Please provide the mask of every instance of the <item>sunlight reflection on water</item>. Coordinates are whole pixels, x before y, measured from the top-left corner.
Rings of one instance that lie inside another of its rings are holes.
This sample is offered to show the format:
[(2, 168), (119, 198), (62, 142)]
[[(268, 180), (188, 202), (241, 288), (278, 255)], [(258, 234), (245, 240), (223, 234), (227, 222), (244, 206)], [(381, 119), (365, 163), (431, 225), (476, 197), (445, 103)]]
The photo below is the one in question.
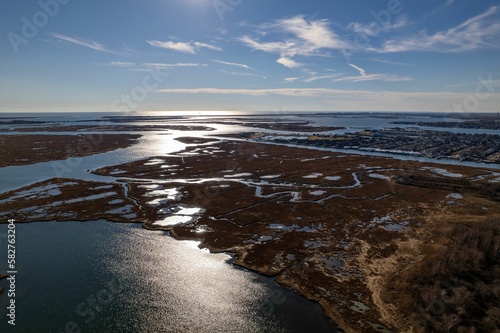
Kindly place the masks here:
[[(45, 222), (17, 225), (19, 248), (18, 294), (16, 298), (19, 321), (14, 330), (4, 320), (0, 321), (0, 332), (63, 332), (66, 324), (72, 323), (83, 332), (177, 332), (198, 332), (202, 333), (223, 332), (309, 332), (335, 332), (332, 324), (323, 314), (319, 305), (306, 300), (283, 288), (276, 286), (272, 280), (242, 269), (236, 269), (227, 263), (232, 257), (226, 254), (211, 254), (198, 248), (198, 241), (177, 241), (162, 232), (147, 231), (136, 225), (111, 223), (103, 220), (91, 222)], [(0, 306), (5, 306), (7, 298), (3, 294), (0, 298)], [(110, 292), (109, 281), (114, 282), (117, 291)], [(279, 302), (271, 303), (275, 294), (280, 295)], [(6, 232), (7, 225), (0, 225), (0, 232)], [(0, 262), (0, 271), (6, 267)]]

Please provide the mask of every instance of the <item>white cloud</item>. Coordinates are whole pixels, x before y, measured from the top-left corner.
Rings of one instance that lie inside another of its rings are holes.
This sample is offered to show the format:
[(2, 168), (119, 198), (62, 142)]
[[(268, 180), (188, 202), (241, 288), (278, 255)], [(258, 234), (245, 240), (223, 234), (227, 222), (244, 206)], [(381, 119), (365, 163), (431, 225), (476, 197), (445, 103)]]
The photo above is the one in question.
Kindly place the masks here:
[[(278, 20), (259, 26), (260, 35), (268, 41), (262, 41), (255, 37), (245, 36), (238, 39), (241, 43), (255, 50), (281, 55), (277, 62), (290, 68), (296, 68), (302, 65), (291, 58), (297, 56), (306, 56), (321, 55), (320, 51), (327, 50), (338, 50), (350, 47), (349, 43), (341, 39), (330, 27), (330, 22), (327, 20), (307, 20), (302, 16), (296, 16), (291, 18)], [(271, 40), (271, 35), (278, 35), (275, 40)]]
[(192, 63), (145, 63), (142, 65), (146, 68), (155, 69), (165, 69), (183, 67), (195, 67), (206, 66), (206, 64)]
[(164, 89), (158, 90), (158, 92), (169, 93), (199, 94), (221, 94), (238, 95), (261, 96), (272, 95), (291, 96), (314, 97), (326, 96), (331, 93), (337, 91), (332, 89), (314, 88), (281, 89), (234, 89), (212, 88), (196, 88), (192, 89)]
[(285, 57), (280, 57), (276, 62), (281, 64), (286, 67), (293, 69), (298, 68), (304, 66), (304, 64), (295, 61), (295, 60)]
[[(451, 111), (455, 104), (461, 104), (465, 100), (470, 97), (473, 93), (439, 92), (406, 92), (384, 91), (348, 90), (304, 88), (270, 89), (233, 89), (211, 88), (197, 88), (193, 89), (166, 89), (158, 90), (156, 92), (174, 94), (211, 94), (234, 95), (244, 95), (258, 97), (267, 97), (280, 96), (285, 97), (284, 101), (290, 101), (290, 97), (303, 98), (313, 98), (316, 103), (321, 100), (321, 104), (313, 104), (324, 110), (334, 111), (336, 110), (353, 111), (355, 110), (360, 111), (364, 110), (375, 111)], [(481, 102), (481, 107), (476, 111), (487, 111), (496, 110), (500, 101), (500, 93), (492, 93), (489, 99)], [(303, 105), (312, 106), (309, 101)], [(300, 100), (297, 100), (297, 105), (299, 105)], [(319, 109), (315, 106), (314, 110)]]
[(377, 36), (382, 33), (393, 31), (402, 28), (408, 24), (408, 19), (404, 16), (400, 16), (394, 24), (386, 24), (382, 25), (375, 21), (365, 24), (357, 22), (353, 22), (348, 25), (347, 28), (357, 33), (368, 36)]
[(401, 62), (388, 60), (384, 59), (370, 59), (371, 61), (388, 64), (394, 65), (405, 66), (415, 66), (415, 64)]
[(218, 60), (211, 60), (214, 62), (221, 64), (230, 66), (234, 66), (243, 68), (247, 69), (251, 69), (251, 67), (247, 65), (238, 63), (224, 61)]
[(53, 33), (49, 33), (52, 37), (81, 46), (89, 48), (94, 50), (106, 52), (112, 52), (107, 49), (101, 44), (94, 41), (89, 41), (82, 39), (66, 36), (61, 34)]
[(404, 39), (395, 39), (389, 40), (380, 48), (368, 48), (372, 51), (383, 53), (415, 51), (459, 52), (473, 50), (482, 47), (498, 47), (500, 40), (500, 23), (497, 17), (491, 17), (498, 13), (498, 6), (493, 6), (483, 13), (467, 20), (461, 24), (445, 31), (441, 31), (431, 35), (423, 30), (419, 35)]
[(222, 49), (221, 48), (214, 45), (209, 44), (205, 43), (198, 42), (194, 42), (193, 44), (197, 50), (201, 48), (205, 48), (217, 51), (222, 51)]
[(104, 65), (110, 66), (121, 67), (131, 67), (135, 66), (135, 63), (131, 62), (110, 62)]
[(287, 77), (289, 78), (285, 78), (284, 81), (286, 83), (291, 83), (296, 81), (300, 78), (298, 77)]
[(267, 77), (260, 75), (252, 73), (244, 72), (237, 72), (231, 71), (221, 70), (222, 73), (230, 75), (241, 76), (246, 76), (257, 77), (265, 79), (267, 79)]
[(358, 70), (361, 76), (366, 76), (366, 71), (363, 69), (353, 64), (348, 64), (348, 65), (357, 70)]
[(349, 45), (344, 41), (329, 28), (330, 22), (327, 20), (318, 20), (308, 21), (302, 16), (296, 16), (289, 19), (283, 19), (270, 24), (264, 25), (264, 27), (271, 28), (277, 28), (282, 31), (290, 33), (296, 37), (302, 42), (299, 51), (307, 53), (314, 52), (321, 49), (341, 49), (346, 47)]
[(214, 45), (198, 42), (182, 42), (166, 41), (166, 42), (151, 40), (146, 41), (151, 45), (156, 47), (163, 48), (179, 52), (194, 54), (196, 54), (201, 48), (205, 48), (218, 51), (222, 51), (222, 49)]
[(258, 50), (269, 53), (285, 54), (290, 52), (295, 47), (294, 43), (290, 41), (278, 42), (260, 42), (255, 40), (248, 36), (245, 36), (238, 39), (249, 47), (255, 50)]
[(379, 80), (389, 82), (396, 82), (409, 81), (412, 79), (409, 77), (402, 77), (394, 75), (386, 74), (367, 74), (365, 70), (362, 68), (353, 64), (347, 64), (351, 67), (355, 69), (359, 72), (360, 76), (348, 76), (334, 79), (334, 82), (355, 82), (372, 81)]
[(180, 52), (195, 54), (195, 50), (194, 46), (188, 43), (178, 42), (169, 41), (165, 42), (157, 41), (147, 41), (149, 44), (156, 47), (168, 49)]
[(350, 76), (334, 79), (335, 82), (355, 82), (372, 81), (379, 80), (389, 82), (400, 82), (409, 81), (413, 80), (409, 77), (402, 77), (394, 75), (386, 74), (363, 74), (365, 75), (357, 76)]
[(303, 82), (308, 83), (313, 82), (318, 80), (331, 79), (335, 78), (341, 75), (339, 74), (334, 74), (332, 75), (328, 75), (312, 76), (303, 80)]

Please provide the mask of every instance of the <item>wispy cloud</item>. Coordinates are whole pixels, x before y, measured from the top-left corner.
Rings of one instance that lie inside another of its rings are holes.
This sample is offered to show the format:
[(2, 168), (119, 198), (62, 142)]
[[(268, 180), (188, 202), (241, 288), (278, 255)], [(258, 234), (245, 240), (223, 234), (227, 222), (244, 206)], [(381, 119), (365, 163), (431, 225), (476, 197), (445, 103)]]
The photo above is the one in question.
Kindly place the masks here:
[(400, 29), (407, 25), (409, 22), (406, 16), (399, 16), (394, 24), (386, 24), (382, 25), (373, 21), (371, 23), (367, 24), (357, 22), (353, 22), (348, 25), (347, 28), (357, 33), (368, 36), (376, 36), (380, 34)]
[(149, 40), (146, 42), (152, 46), (185, 53), (196, 54), (200, 49), (204, 48), (213, 50), (218, 51), (222, 51), (222, 48), (210, 44), (198, 42), (185, 42), (165, 41), (165, 42), (153, 40)]
[(444, 4), (445, 7), (447, 7), (451, 5), (456, 1), (454, 0), (446, 0), (446, 2)]
[(290, 58), (288, 58), (284, 56), (281, 56), (276, 62), (281, 64), (286, 67), (293, 69), (302, 67), (305, 65)]
[[(262, 41), (261, 38), (246, 36), (239, 38), (240, 42), (254, 50), (264, 51), (262, 52), (277, 54), (280, 56), (277, 62), (290, 68), (295, 68), (300, 67), (299, 63), (292, 59), (294, 56), (305, 56), (320, 55), (320, 52), (326, 50), (338, 50), (349, 47), (349, 43), (340, 38), (331, 28), (329, 20), (308, 20), (302, 16), (296, 16), (291, 18), (278, 20), (260, 25), (258, 28), (260, 35), (265, 37), (266, 41)], [(277, 34), (275, 41), (270, 37)]]
[(112, 52), (106, 48), (101, 44), (97, 42), (93, 41), (90, 41), (79, 38), (72, 37), (56, 33), (49, 33), (51, 36), (57, 39), (88, 48), (99, 51), (106, 52)]
[(217, 51), (224, 51), (220, 47), (206, 43), (196, 42), (193, 43), (194, 46), (197, 50), (201, 48), (205, 48)]
[(459, 52), (473, 50), (482, 47), (498, 47), (500, 40), (500, 22), (498, 18), (498, 6), (493, 6), (483, 13), (469, 19), (459, 25), (445, 31), (441, 31), (430, 35), (424, 30), (418, 35), (407, 38), (387, 40), (381, 48), (370, 48), (371, 51), (382, 53), (387, 53), (413, 51)]
[(165, 70), (177, 68), (194, 67), (204, 67), (208, 64), (192, 63), (146, 63), (138, 64), (131, 62), (123, 62), (115, 61), (113, 62), (105, 63), (99, 65), (124, 68), (135, 71), (145, 71), (154, 69), (155, 70)]
[(417, 66), (414, 64), (408, 63), (396, 61), (389, 60), (383, 59), (370, 59), (370, 60), (375, 62), (389, 64), (393, 65), (406, 66)]
[(334, 82), (357, 82), (372, 81), (379, 80), (389, 82), (396, 82), (411, 81), (411, 77), (401, 77), (396, 75), (386, 74), (367, 74), (366, 70), (360, 67), (353, 64), (347, 64), (359, 72), (359, 76), (347, 76), (334, 79)]
[[(462, 101), (471, 95), (467, 93), (445, 92), (407, 92), (385, 91), (357, 90), (340, 90), (336, 89), (308, 88), (264, 89), (235, 89), (213, 88), (197, 88), (193, 89), (164, 89), (158, 90), (155, 92), (173, 94), (211, 94), (234, 95), (243, 95), (263, 98), (264, 97), (280, 96), (285, 97), (286, 102), (295, 97), (299, 98), (303, 97), (316, 99), (315, 101), (321, 99), (323, 107), (328, 110), (336, 109), (339, 110), (360, 110), (407, 111), (450, 111), (456, 101)], [(500, 100), (500, 94), (496, 93), (491, 95), (490, 99), (481, 104), (481, 110), (491, 110), (496, 109)]]
[(354, 82), (374, 81), (379, 80), (377, 81), (396, 82), (400, 82), (409, 81), (413, 80), (409, 77), (401, 77), (396, 75), (386, 74), (364, 74), (366, 75), (358, 76), (348, 76), (334, 79), (335, 82), (351, 82), (356, 83)]
[(221, 73), (228, 74), (228, 75), (243, 76), (257, 77), (265, 79), (268, 77), (260, 75), (254, 73), (244, 72), (239, 72), (231, 71), (221, 70)]
[(158, 92), (167, 93), (201, 94), (218, 94), (239, 95), (260, 96), (273, 95), (290, 96), (315, 97), (326, 96), (334, 92), (339, 92), (339, 90), (317, 88), (277, 89), (235, 89), (213, 88), (196, 88), (192, 89), (165, 89), (157, 90)]
[(200, 67), (207, 66), (206, 64), (192, 63), (145, 63), (144, 62), (143, 67), (153, 69), (166, 69), (184, 67)]
[(307, 78), (303, 80), (303, 82), (308, 83), (314, 82), (315, 81), (329, 79), (333, 79), (341, 75), (342, 74), (333, 74), (331, 75), (326, 75), (312, 76)]
[(109, 66), (120, 67), (132, 67), (136, 66), (136, 64), (132, 62), (120, 62), (116, 61), (114, 62), (110, 62), (103, 65)]
[(284, 79), (284, 82), (287, 83), (292, 83), (300, 79), (298, 78), (300, 77), (288, 77)]
[(247, 69), (251, 69), (251, 67), (245, 64), (235, 63), (234, 62), (230, 62), (219, 60), (211, 60), (214, 62), (221, 64), (230, 66), (234, 66), (243, 68)]
[(387, 95), (398, 96), (441, 96), (456, 97), (456, 93), (439, 92), (433, 93), (421, 92), (409, 93), (403, 92), (381, 91), (355, 90), (347, 90), (323, 88), (290, 88), (268, 89), (238, 89), (216, 88), (181, 88), (179, 89), (164, 89), (156, 90), (156, 92), (174, 94), (214, 94), (237, 95), (260, 96), (270, 96), (274, 95), (285, 96), (308, 97), (330, 97), (334, 98), (339, 95), (346, 96), (372, 96), (378, 98), (382, 98)]
[(284, 32), (289, 33), (300, 41), (298, 51), (302, 53), (307, 54), (322, 49), (341, 49), (346, 47), (349, 45), (339, 37), (330, 27), (330, 22), (324, 19), (320, 20), (314, 20), (308, 21), (302, 16), (296, 16), (288, 19), (282, 19), (275, 22), (263, 26), (264, 29), (271, 29), (276, 28)]
[(350, 66), (358, 71), (359, 71), (360, 75), (362, 76), (366, 76), (366, 71), (363, 69), (353, 64), (347, 64)]

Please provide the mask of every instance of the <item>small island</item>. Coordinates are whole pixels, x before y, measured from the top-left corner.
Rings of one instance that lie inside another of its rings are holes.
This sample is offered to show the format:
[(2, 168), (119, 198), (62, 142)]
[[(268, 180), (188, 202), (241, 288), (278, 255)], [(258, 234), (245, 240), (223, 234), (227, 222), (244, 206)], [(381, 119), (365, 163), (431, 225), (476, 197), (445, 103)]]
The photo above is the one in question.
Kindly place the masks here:
[(24, 165), (55, 160), (65, 159), (71, 157), (80, 157), (93, 155), (131, 146), (143, 135), (127, 134), (99, 134), (63, 135), (0, 135), (0, 148), (3, 153), (0, 162), (0, 167), (19, 165)]

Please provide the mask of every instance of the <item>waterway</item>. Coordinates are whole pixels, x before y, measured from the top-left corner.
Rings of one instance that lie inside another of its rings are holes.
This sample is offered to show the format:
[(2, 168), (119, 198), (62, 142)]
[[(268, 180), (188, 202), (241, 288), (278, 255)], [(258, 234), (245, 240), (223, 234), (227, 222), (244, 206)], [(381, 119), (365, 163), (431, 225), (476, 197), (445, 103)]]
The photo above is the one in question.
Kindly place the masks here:
[[(137, 225), (112, 223), (105, 221), (79, 222), (46, 222), (23, 224), (18, 220), (16, 249), (18, 274), (16, 278), (16, 327), (8, 326), (5, 311), (8, 300), (7, 293), (0, 294), (0, 332), (274, 332), (336, 332), (333, 323), (325, 317), (319, 305), (277, 285), (274, 280), (230, 265), (233, 259), (227, 254), (211, 254), (199, 249), (196, 242), (177, 241), (162, 232), (147, 231)], [(54, 177), (63, 177), (98, 181), (115, 182), (116, 178), (93, 175), (89, 171), (100, 167), (125, 163), (144, 158), (169, 154), (183, 149), (185, 145), (173, 139), (182, 136), (201, 136), (256, 129), (232, 125), (211, 124), (208, 120), (206, 125), (217, 129), (210, 132), (144, 132), (138, 144), (128, 148), (85, 157), (20, 166), (0, 168), (0, 193)], [(289, 115), (275, 115), (295, 120), (310, 120), (322, 125), (345, 126), (347, 131), (387, 127), (394, 119)], [(70, 125), (84, 124), (102, 114), (2, 114), (1, 116), (29, 116), (31, 120), (44, 119)], [(0, 228), (0, 272), (7, 272), (6, 227), (4, 223)], [(64, 174), (58, 172), (57, 164), (65, 165)], [(0, 287), (8, 288), (7, 280), (1, 280)], [(461, 164), (455, 161), (439, 161), (440, 163)], [(477, 131), (459, 130), (472, 133)]]

